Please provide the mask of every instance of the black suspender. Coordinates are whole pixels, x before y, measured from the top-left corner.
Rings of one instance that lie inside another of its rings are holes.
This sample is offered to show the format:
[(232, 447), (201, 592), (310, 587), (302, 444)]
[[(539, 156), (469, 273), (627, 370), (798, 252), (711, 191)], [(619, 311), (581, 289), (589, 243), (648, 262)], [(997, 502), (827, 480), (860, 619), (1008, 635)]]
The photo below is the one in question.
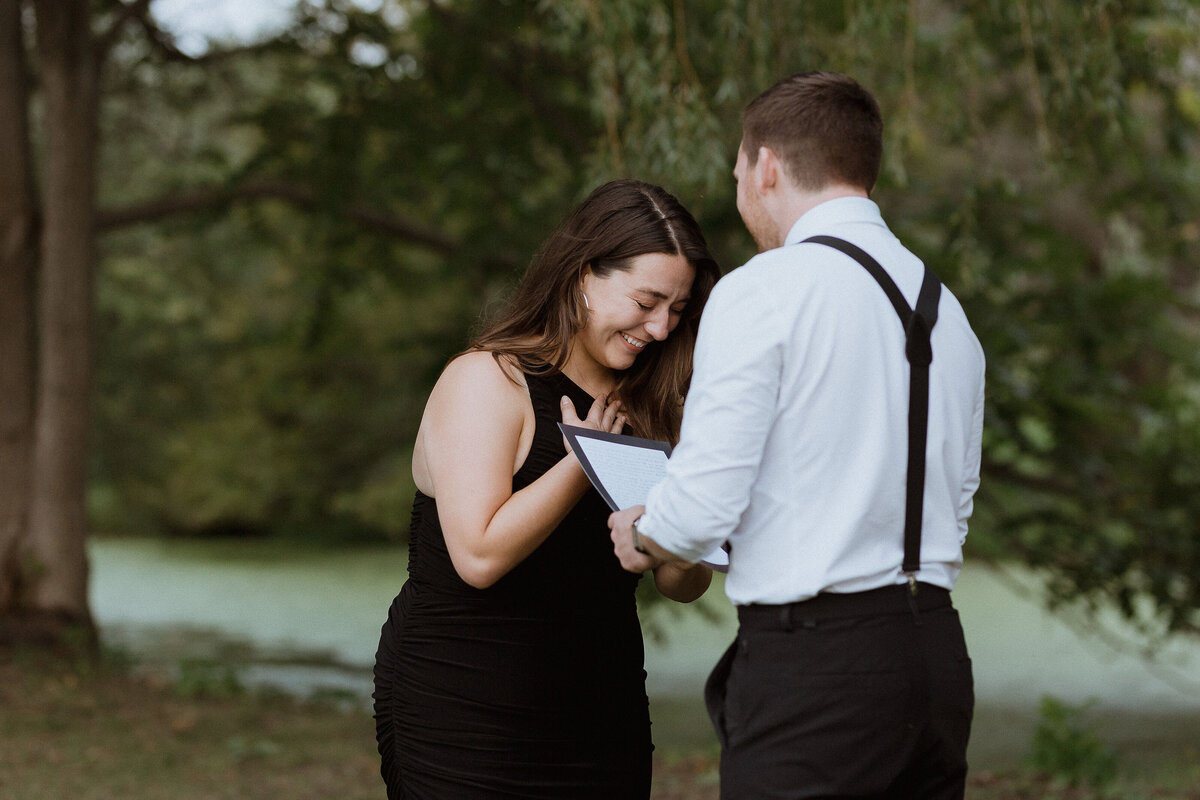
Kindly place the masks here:
[(920, 567), (920, 543), (922, 523), (929, 394), (929, 367), (933, 357), (930, 337), (937, 320), (941, 283), (934, 273), (926, 267), (915, 311), (909, 306), (893, 280), (877, 261), (859, 247), (839, 238), (819, 234), (803, 241), (833, 247), (858, 262), (873, 276), (890, 300), (900, 319), (906, 334), (906, 354), (910, 367), (908, 426), (909, 430), (904, 537), (904, 555), (902, 569), (907, 575), (911, 591), (916, 592), (916, 573)]

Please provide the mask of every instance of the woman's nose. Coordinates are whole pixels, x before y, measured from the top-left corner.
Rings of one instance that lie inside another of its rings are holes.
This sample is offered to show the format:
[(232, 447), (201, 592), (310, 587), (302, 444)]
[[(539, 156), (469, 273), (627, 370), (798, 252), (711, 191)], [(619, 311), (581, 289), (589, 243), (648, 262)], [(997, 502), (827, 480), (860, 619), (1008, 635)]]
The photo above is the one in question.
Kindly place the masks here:
[(665, 340), (670, 332), (670, 312), (666, 309), (662, 309), (655, 313), (652, 318), (645, 323), (646, 331), (656, 340), (660, 341)]

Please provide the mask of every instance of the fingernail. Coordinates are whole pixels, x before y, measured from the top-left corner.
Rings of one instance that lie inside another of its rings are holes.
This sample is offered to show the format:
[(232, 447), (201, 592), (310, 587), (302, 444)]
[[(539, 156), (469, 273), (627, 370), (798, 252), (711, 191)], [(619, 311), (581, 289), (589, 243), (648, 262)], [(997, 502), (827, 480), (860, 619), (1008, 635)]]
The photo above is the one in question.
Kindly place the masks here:
[(570, 403), (570, 398), (564, 395), (560, 400), (560, 404), (565, 405)]

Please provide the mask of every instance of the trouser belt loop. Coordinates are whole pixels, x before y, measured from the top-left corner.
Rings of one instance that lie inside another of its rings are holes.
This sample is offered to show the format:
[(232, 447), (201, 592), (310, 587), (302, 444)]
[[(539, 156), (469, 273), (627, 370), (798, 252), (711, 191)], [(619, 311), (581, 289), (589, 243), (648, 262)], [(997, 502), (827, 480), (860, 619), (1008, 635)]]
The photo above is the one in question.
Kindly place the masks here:
[(782, 630), (789, 632), (792, 630), (792, 623), (791, 614), (793, 606), (789, 604), (779, 606), (779, 619)]

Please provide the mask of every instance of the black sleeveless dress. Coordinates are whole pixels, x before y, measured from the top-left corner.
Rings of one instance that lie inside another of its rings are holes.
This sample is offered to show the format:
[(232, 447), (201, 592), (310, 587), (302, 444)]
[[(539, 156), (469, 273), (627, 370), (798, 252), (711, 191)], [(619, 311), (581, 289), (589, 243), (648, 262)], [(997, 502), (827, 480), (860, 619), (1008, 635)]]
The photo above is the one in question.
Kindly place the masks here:
[[(644, 653), (634, 594), (639, 577), (623, 571), (613, 553), (606, 522), (610, 510), (595, 490), (590, 490), (536, 551), (493, 585), (481, 591), (461, 581), (450, 560), (439, 522), (436, 501), (418, 492), (413, 506), (408, 578), (389, 610), (376, 657), (374, 705), (382, 773), (391, 800), (456, 800), (460, 798), (537, 798), (643, 800), (649, 796), (652, 746), (645, 684)], [(563, 375), (526, 376), (537, 422), (530, 454), (513, 479), (514, 492), (533, 482), (566, 455), (559, 429), (559, 398), (568, 394), (582, 418), (594, 399)]]

